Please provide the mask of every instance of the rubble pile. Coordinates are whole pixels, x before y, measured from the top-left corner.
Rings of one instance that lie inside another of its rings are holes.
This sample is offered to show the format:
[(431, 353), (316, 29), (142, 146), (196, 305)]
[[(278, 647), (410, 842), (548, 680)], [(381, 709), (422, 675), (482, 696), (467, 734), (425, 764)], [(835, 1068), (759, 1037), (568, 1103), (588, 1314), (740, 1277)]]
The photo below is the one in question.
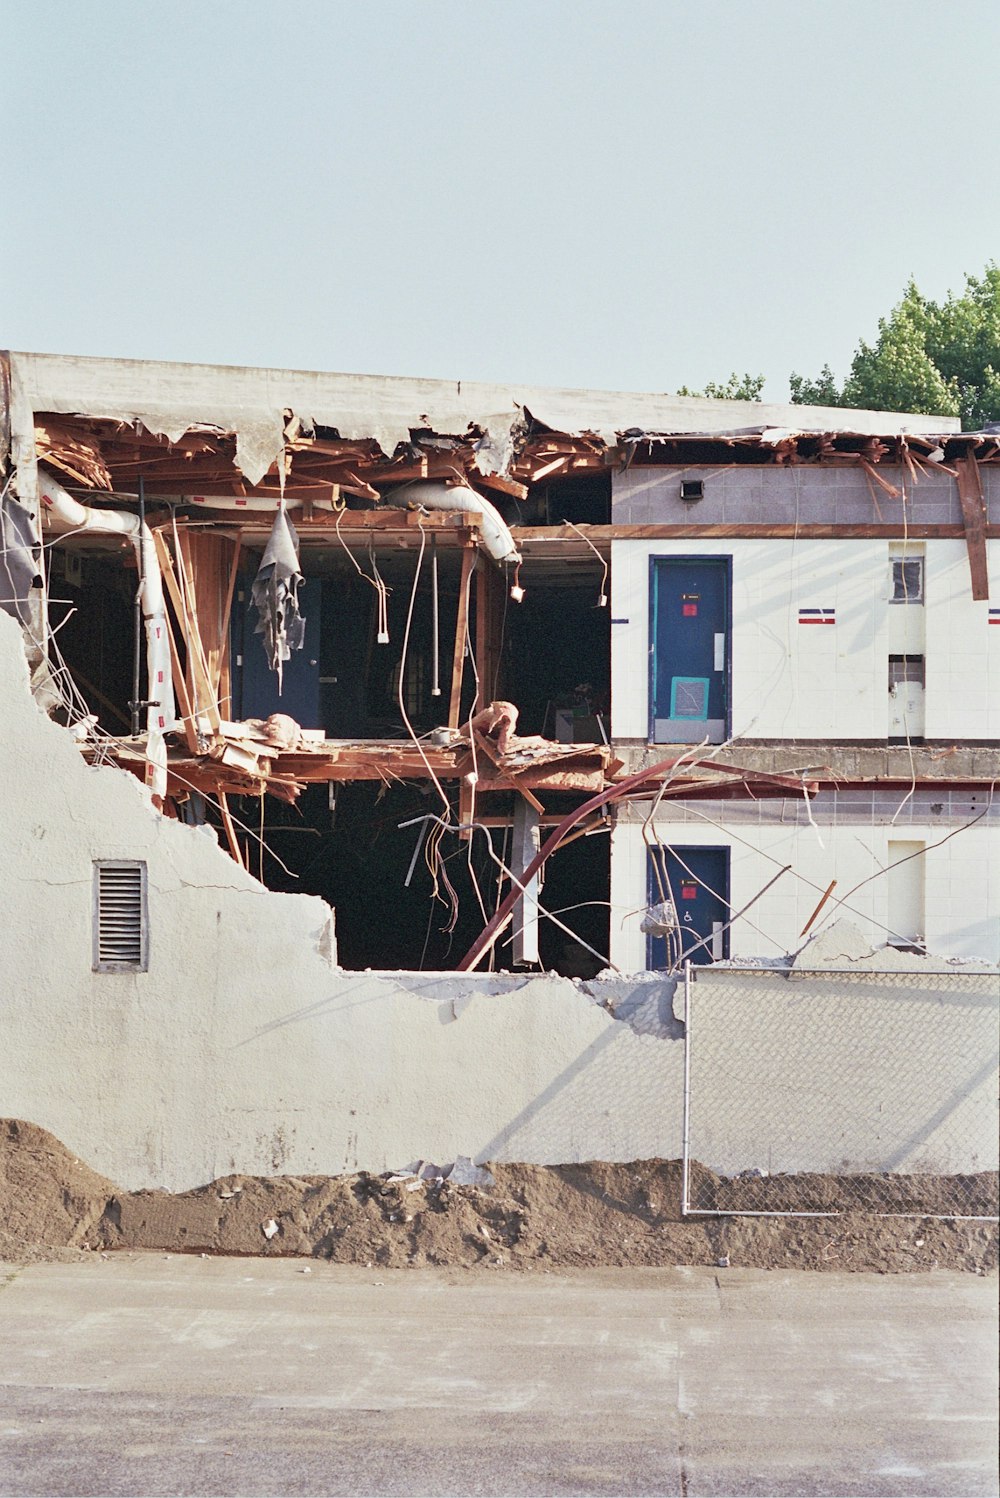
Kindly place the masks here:
[[(307, 1257), (364, 1265), (401, 1268), (433, 1265), (473, 1269), (537, 1271), (561, 1268), (692, 1265), (896, 1272), (944, 1269), (986, 1273), (998, 1265), (997, 1224), (953, 1219), (881, 1217), (852, 1208), (850, 1177), (788, 1177), (788, 1191), (799, 1206), (817, 1195), (840, 1206), (839, 1216), (808, 1218), (746, 1217), (681, 1218), (680, 1211), (681, 1164), (662, 1160), (546, 1166), (507, 1164), (484, 1169), (463, 1158), (445, 1167), (422, 1162), (400, 1173), (261, 1177), (230, 1175), (188, 1192), (122, 1191), (82, 1163), (45, 1130), (26, 1122), (0, 1121), (0, 1257), (12, 1261), (118, 1250)], [(721, 1209), (753, 1208), (757, 1181), (725, 1181), (694, 1165), (698, 1186), (717, 1192)], [(975, 1179), (984, 1204), (996, 1200), (997, 1178), (994, 1172)], [(855, 1191), (870, 1190), (871, 1178), (863, 1177)], [(942, 1203), (948, 1199), (949, 1182), (941, 1181)], [(920, 1178), (925, 1202), (929, 1182)]]

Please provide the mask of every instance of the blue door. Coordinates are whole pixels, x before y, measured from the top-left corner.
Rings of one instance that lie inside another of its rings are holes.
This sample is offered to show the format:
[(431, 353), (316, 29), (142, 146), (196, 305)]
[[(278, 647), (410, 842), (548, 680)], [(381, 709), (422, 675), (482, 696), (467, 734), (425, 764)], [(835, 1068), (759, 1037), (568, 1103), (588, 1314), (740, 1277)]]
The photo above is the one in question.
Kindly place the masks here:
[(233, 675), (234, 716), (267, 718), (272, 713), (287, 713), (305, 728), (321, 728), (319, 666), (322, 586), (319, 580), (309, 579), (300, 586), (298, 596), (300, 611), (305, 620), (305, 642), (301, 650), (292, 652), (290, 659), (284, 663), (281, 695), (279, 696), (277, 674), (270, 669), (261, 637), (255, 634), (258, 614), (250, 599), (249, 579), (237, 594), (233, 609), (233, 649), (235, 668)]
[(676, 923), (669, 935), (647, 937), (647, 967), (652, 970), (676, 966), (688, 959), (694, 964), (706, 964), (729, 955), (729, 849), (717, 847), (676, 847), (666, 849), (654, 848), (649, 850), (648, 871), (648, 902), (651, 907), (667, 900), (672, 905)]
[(729, 705), (730, 559), (697, 557), (651, 558), (651, 738), (654, 743), (723, 743), (729, 734)]

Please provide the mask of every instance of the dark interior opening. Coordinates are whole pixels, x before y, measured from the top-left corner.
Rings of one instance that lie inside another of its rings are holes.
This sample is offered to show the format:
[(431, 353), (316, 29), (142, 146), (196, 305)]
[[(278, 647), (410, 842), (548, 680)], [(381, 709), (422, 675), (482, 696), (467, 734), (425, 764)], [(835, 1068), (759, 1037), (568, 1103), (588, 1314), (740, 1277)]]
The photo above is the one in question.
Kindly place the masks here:
[[(52, 547), (49, 586), (49, 621), (53, 636), (51, 668), (58, 671), (57, 651), (61, 653), (75, 685), (91, 712), (97, 715), (100, 728), (117, 737), (131, 732), (129, 702), (132, 697), (135, 625), (134, 602), (138, 579), (131, 548), (111, 554), (96, 549), (60, 546)], [(140, 647), (141, 692), (145, 691), (145, 643)]]
[(556, 571), (535, 571), (527, 566), (521, 575), (526, 587), (523, 603), (507, 609), (505, 671), (511, 696), (520, 710), (518, 732), (571, 742), (601, 743), (610, 738), (610, 606), (599, 606), (603, 572), (595, 557), (578, 563), (568, 561), (555, 564)]
[(569, 521), (581, 525), (608, 525), (611, 517), (612, 476), (610, 468), (593, 470), (561, 478), (557, 475), (530, 487), (527, 498), (506, 511), (507, 522), (514, 525), (559, 525)]
[[(487, 848), (485, 831), (477, 832), (470, 846), (451, 831), (440, 834), (441, 869), (438, 873), (438, 896), (425, 856), (432, 851), (429, 834), (413, 819), (444, 812), (440, 796), (432, 784), (383, 786), (378, 781), (308, 787), (295, 807), (269, 800), (265, 801), (264, 850), (244, 834), (251, 869), (273, 890), (319, 895), (335, 908), (339, 965), (349, 969), (449, 970), (455, 967), (510, 887)], [(609, 937), (608, 891), (611, 841), (604, 832), (579, 838), (556, 853), (545, 866), (541, 903), (571, 929), (567, 932), (542, 918), (539, 938), (540, 966), (572, 976), (593, 976), (603, 964), (586, 947), (606, 956)], [(508, 827), (489, 828), (495, 855), (509, 867), (511, 835)], [(512, 968), (510, 926), (495, 947), (494, 969)], [(256, 829), (260, 803), (248, 798), (240, 801), (239, 817)], [(508, 798), (490, 797), (489, 812), (510, 816)], [(558, 797), (559, 811), (569, 810), (574, 798)], [(444, 787), (457, 811), (457, 786)]]
[[(408, 732), (399, 706), (399, 672), (406, 643), (403, 703), (416, 733), (423, 733), (447, 720), (459, 592), (460, 556), (454, 549), (437, 551), (438, 642), (436, 679), (434, 669), (433, 550), (427, 545), (417, 578), (418, 547), (357, 557), (366, 575), (360, 576), (343, 553), (324, 548), (303, 548), (301, 563), (306, 582), (299, 592), (300, 608), (306, 622), (306, 646), (285, 664), (281, 693), (256, 631), (257, 615), (251, 601), (251, 585), (260, 556), (253, 556), (240, 579), (233, 610), (234, 714), (237, 718), (265, 717), (274, 712), (287, 712), (305, 728), (322, 729), (327, 738), (360, 739), (407, 738)], [(475, 692), (474, 674), (467, 670), (462, 707), (470, 706)], [(384, 585), (384, 613), (375, 579)]]

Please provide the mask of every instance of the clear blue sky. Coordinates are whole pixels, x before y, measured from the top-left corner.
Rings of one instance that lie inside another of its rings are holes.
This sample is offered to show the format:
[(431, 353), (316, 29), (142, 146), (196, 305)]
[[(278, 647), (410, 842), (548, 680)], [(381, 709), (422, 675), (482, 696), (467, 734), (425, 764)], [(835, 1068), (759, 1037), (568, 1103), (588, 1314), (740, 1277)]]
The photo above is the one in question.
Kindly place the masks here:
[(785, 400), (789, 371), (814, 374), (825, 360), (844, 374), (859, 336), (871, 336), (912, 272), (924, 292), (940, 296), (1000, 253), (1000, 191), (997, 186), (1000, 3), (978, 0), (351, 0), (0, 0), (4, 69), (0, 343), (35, 350), (627, 389), (670, 390), (745, 370), (766, 372), (768, 396)]

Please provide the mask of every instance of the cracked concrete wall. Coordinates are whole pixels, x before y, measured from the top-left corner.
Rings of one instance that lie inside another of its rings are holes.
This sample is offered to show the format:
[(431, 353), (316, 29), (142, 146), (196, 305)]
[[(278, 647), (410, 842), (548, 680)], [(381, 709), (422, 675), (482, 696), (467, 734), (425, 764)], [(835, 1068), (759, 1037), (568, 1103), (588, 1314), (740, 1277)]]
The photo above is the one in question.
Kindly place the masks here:
[[(206, 834), (160, 817), (139, 782), (118, 770), (89, 768), (69, 734), (46, 719), (29, 697), (19, 629), (0, 614), (0, 701), (5, 719), (0, 764), (5, 947), (0, 1112), (39, 1123), (123, 1187), (190, 1187), (226, 1171), (322, 1173), (395, 1167), (417, 1156), (453, 1159), (456, 1153), (543, 1162), (662, 1154), (679, 1139), (680, 1049), (617, 1023), (584, 989), (558, 977), (491, 979), (487, 976), (337, 973), (323, 955), (330, 911), (314, 897), (272, 894), (236, 865)], [(92, 972), (92, 860), (117, 858), (147, 862), (151, 959), (146, 973)]]
[[(38, 1122), (124, 1188), (186, 1189), (228, 1172), (308, 1174), (395, 1168), (419, 1157), (451, 1161), (459, 1152), (483, 1159), (545, 1163), (678, 1156), (682, 1146), (683, 1047), (674, 982), (657, 973), (579, 983), (554, 976), (337, 972), (323, 956), (329, 911), (317, 898), (270, 894), (202, 833), (159, 817), (139, 783), (117, 770), (87, 768), (69, 734), (47, 721), (30, 699), (17, 626), (0, 614), (0, 701), (5, 727), (0, 753), (4, 931), (0, 1113)], [(149, 881), (150, 963), (146, 973), (91, 972), (92, 860), (119, 857), (146, 861)], [(835, 1168), (845, 1142), (810, 1126), (812, 1089), (827, 1062), (818, 1051), (797, 1081), (797, 1103), (786, 1119), (801, 1141), (800, 1159), (814, 1169)], [(712, 1024), (736, 1051), (757, 1025), (757, 997), (723, 1005)], [(710, 1071), (700, 1080), (699, 1106), (720, 1115), (733, 1093), (731, 1076)], [(846, 1042), (848, 1054), (874, 1045), (861, 1008)], [(739, 1170), (747, 1164), (745, 1145), (736, 1139), (713, 1163)], [(767, 1078), (754, 1085), (748, 1104), (768, 1116)], [(809, 1008), (801, 1003), (783, 1019), (808, 1026)], [(960, 1086), (961, 1074), (945, 1067), (935, 1082)], [(778, 977), (772, 999), (788, 1002), (787, 978)], [(928, 1116), (939, 1103), (933, 1086), (925, 1094)], [(964, 1010), (955, 1009), (949, 1022), (962, 1027)]]

